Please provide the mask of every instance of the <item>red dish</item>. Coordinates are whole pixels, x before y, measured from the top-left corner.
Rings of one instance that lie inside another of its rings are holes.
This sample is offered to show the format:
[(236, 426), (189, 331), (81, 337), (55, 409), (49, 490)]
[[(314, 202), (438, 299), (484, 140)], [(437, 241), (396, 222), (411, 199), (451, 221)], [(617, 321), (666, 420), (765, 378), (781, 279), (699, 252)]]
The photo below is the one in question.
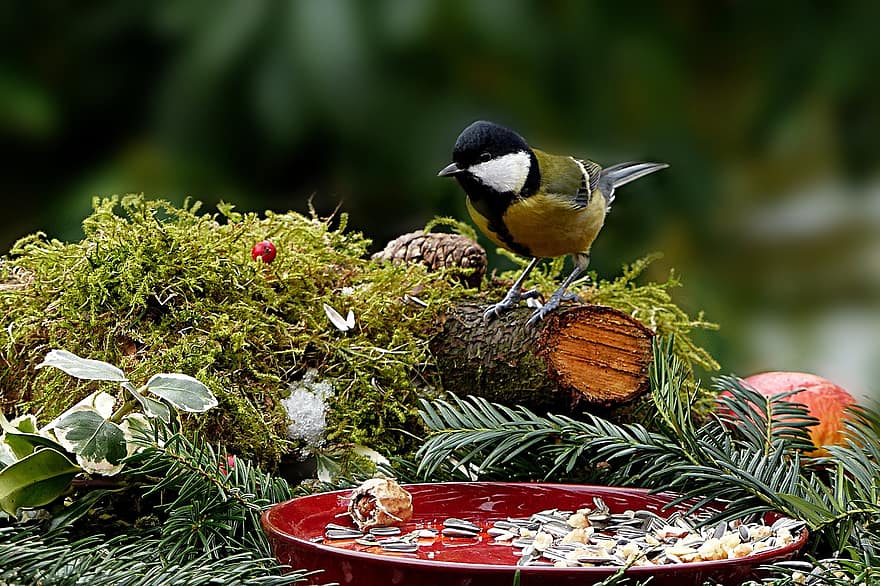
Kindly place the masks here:
[[(360, 586), (410, 585), (429, 586), (512, 586), (516, 569), (520, 569), (520, 586), (584, 586), (597, 583), (619, 571), (612, 567), (579, 568), (529, 567), (517, 568), (511, 546), (491, 544), (491, 539), (439, 539), (415, 553), (368, 553), (354, 543), (327, 545), (313, 541), (323, 535), (325, 525), (332, 522), (348, 524), (348, 517), (336, 518), (347, 508), (350, 489), (297, 498), (272, 507), (262, 515), (262, 524), (278, 560), (294, 569), (324, 570), (312, 578), (312, 584), (335, 582)], [(653, 494), (641, 489), (572, 485), (502, 483), (439, 483), (404, 486), (413, 496), (414, 519), (403, 528), (405, 532), (417, 527), (437, 527), (448, 517), (458, 517), (485, 525), (507, 517), (524, 517), (543, 509), (575, 510), (591, 504), (594, 496), (600, 496), (614, 513), (630, 509), (647, 509), (667, 516), (676, 510), (686, 510), (686, 506), (663, 509), (676, 496), (669, 493)], [(651, 586), (698, 586), (708, 581), (732, 586), (759, 577), (758, 566), (793, 558), (806, 542), (808, 531), (802, 530), (795, 542), (784, 547), (762, 552), (738, 559), (648, 567), (631, 567), (625, 573), (636, 582), (650, 579)]]

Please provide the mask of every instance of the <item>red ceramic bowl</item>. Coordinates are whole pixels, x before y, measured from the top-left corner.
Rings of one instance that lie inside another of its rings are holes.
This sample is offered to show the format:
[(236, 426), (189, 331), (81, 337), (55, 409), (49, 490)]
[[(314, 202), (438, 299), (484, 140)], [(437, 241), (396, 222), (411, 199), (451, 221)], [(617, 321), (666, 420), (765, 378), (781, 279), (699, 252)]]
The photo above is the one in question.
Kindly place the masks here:
[[(335, 582), (360, 586), (411, 585), (426, 586), (512, 586), (517, 567), (512, 548), (505, 545), (491, 545), (489, 540), (438, 540), (413, 554), (369, 553), (350, 542), (348, 546), (320, 544), (312, 541), (321, 537), (326, 523), (348, 524), (348, 518), (336, 518), (347, 508), (350, 489), (297, 498), (270, 508), (262, 515), (262, 524), (278, 561), (296, 569), (324, 570), (312, 578), (312, 584)], [(507, 517), (524, 517), (540, 510), (555, 508), (570, 510), (591, 506), (593, 496), (602, 497), (613, 513), (629, 509), (645, 509), (668, 515), (675, 510), (686, 510), (686, 505), (662, 510), (676, 496), (669, 493), (653, 494), (641, 489), (551, 484), (487, 483), (440, 483), (409, 485), (405, 487), (413, 496), (414, 517), (403, 531), (422, 526), (436, 526), (449, 517), (459, 517), (486, 525)], [(651, 586), (698, 586), (707, 581), (728, 585), (740, 585), (743, 581), (758, 577), (758, 566), (794, 557), (807, 540), (805, 529), (795, 542), (784, 547), (738, 559), (651, 567), (632, 567), (625, 572), (635, 582), (651, 579)], [(520, 585), (525, 586), (583, 586), (598, 583), (618, 570), (610, 567), (584, 568), (520, 567)]]

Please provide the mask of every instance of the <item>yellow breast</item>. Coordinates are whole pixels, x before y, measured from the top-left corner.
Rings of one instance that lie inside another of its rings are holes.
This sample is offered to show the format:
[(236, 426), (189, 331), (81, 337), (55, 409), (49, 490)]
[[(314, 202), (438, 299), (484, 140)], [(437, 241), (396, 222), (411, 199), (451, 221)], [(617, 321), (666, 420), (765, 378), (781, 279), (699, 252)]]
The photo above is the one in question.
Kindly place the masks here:
[[(604, 198), (598, 193), (594, 193), (587, 207), (576, 208), (569, 197), (539, 193), (513, 202), (504, 213), (503, 220), (515, 242), (527, 247), (533, 256), (542, 257), (553, 257), (576, 253), (587, 253), (603, 225), (606, 211)], [(485, 219), (468, 205), (469, 212), (477, 225), (492, 241), (504, 248), (509, 248), (496, 234), (489, 230)]]

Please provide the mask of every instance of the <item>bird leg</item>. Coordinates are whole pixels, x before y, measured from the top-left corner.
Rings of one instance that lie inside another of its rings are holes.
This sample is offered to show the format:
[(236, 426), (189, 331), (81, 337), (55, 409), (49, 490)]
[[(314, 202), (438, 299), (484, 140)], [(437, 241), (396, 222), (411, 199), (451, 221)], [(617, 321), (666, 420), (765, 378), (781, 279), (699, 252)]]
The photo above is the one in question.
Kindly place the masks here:
[(572, 271), (569, 275), (551, 296), (545, 304), (534, 312), (527, 321), (527, 326), (533, 326), (542, 320), (551, 312), (558, 308), (562, 301), (576, 300), (580, 301), (580, 298), (575, 293), (567, 292), (568, 287), (585, 271), (589, 262), (589, 255), (580, 254), (575, 256), (575, 265)]
[(522, 284), (540, 260), (536, 256), (528, 264), (501, 301), (488, 307), (483, 314), (484, 320), (489, 321), (497, 317), (516, 306), (522, 300), (537, 297), (539, 293), (533, 289), (525, 292), (521, 292)]

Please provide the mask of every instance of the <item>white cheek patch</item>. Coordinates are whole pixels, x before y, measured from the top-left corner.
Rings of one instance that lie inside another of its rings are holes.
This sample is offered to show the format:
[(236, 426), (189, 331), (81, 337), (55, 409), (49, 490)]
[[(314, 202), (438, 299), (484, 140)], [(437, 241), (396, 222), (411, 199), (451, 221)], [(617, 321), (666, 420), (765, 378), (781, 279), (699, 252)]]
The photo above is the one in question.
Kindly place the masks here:
[(529, 173), (531, 161), (528, 153), (524, 151), (513, 152), (494, 159), (476, 164), (469, 168), (470, 173), (486, 186), (503, 193), (508, 192), (519, 193), (525, 184)]

